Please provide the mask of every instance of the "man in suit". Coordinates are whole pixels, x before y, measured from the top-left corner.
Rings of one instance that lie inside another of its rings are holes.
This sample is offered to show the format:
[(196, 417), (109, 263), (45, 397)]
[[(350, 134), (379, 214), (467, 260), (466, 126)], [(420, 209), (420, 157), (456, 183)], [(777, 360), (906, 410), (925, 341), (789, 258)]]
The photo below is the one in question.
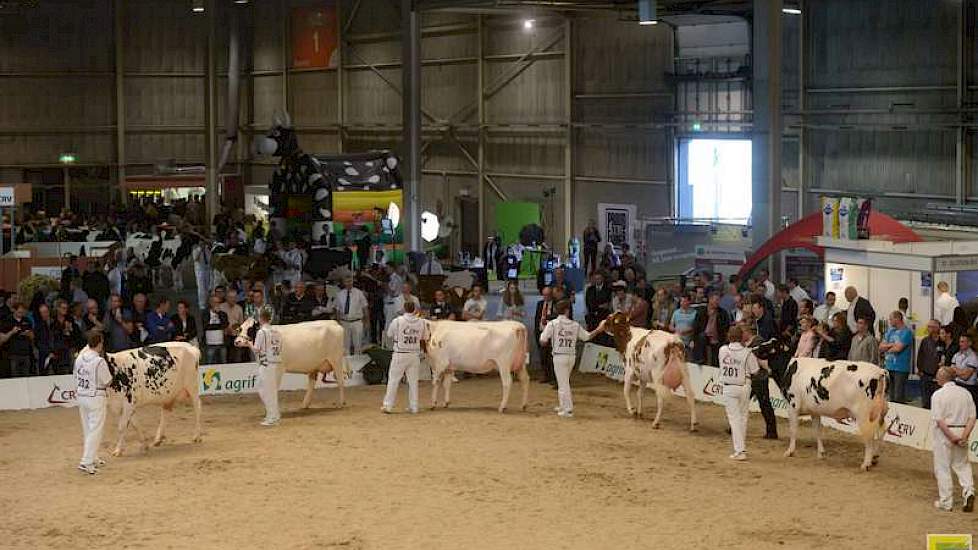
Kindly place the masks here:
[(796, 329), (797, 325), (799, 310), (798, 304), (791, 295), (788, 286), (783, 284), (778, 286), (778, 297), (781, 302), (780, 310), (781, 312), (779, 330), (784, 337), (789, 338), (793, 335)]
[[(534, 320), (534, 326), (535, 340), (539, 343), (541, 334), (548, 323), (557, 317), (555, 304), (552, 298), (552, 289), (549, 287), (544, 287), (541, 292), (541, 298), (537, 305)], [(540, 382), (556, 386), (556, 380), (554, 372), (552, 356), (552, 349), (550, 345), (540, 345), (538, 348), (540, 356), (540, 361), (542, 373)]]
[(605, 284), (603, 273), (596, 271), (592, 276), (592, 284), (585, 290), (585, 302), (587, 311), (585, 320), (588, 330), (592, 330), (604, 319), (611, 313), (611, 307), (612, 295), (611, 288)]
[(846, 299), (849, 303), (847, 311), (847, 323), (851, 332), (855, 333), (858, 330), (857, 323), (858, 318), (864, 318), (868, 320), (870, 329), (870, 333), (874, 333), (875, 329), (876, 312), (868, 300), (859, 296), (855, 287), (849, 286), (844, 290)]
[(724, 308), (720, 307), (720, 294), (716, 291), (711, 291), (708, 297), (707, 305), (698, 309), (694, 324), (694, 358), (713, 366), (719, 366), (718, 360), (719, 348), (727, 343), (727, 333), (730, 327), (731, 321), (730, 315)]

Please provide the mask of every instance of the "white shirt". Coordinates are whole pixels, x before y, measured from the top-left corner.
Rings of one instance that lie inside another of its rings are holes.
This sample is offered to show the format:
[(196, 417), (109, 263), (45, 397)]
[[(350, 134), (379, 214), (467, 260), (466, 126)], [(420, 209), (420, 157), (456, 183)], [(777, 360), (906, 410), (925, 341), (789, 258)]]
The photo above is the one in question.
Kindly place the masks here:
[(86, 346), (79, 354), (74, 363), (74, 374), (76, 385), (76, 395), (86, 397), (104, 396), (106, 387), (111, 383), (112, 375), (104, 358), (92, 349)]
[[(335, 309), (338, 319), (346, 321), (355, 321), (360, 320), (365, 316), (368, 305), (366, 297), (361, 290), (354, 287), (348, 290), (344, 288), (338, 292), (334, 302)], [(347, 309), (347, 297), (349, 293), (349, 306)]]
[(820, 323), (827, 322), (837, 313), (843, 311), (833, 305), (832, 307), (823, 304), (816, 307), (813, 313), (814, 318)]
[[(205, 341), (207, 345), (224, 345), (224, 331), (217, 329), (214, 329), (205, 331)], [(218, 324), (220, 320), (218, 311), (213, 311), (209, 310), (208, 312), (210, 321), (209, 324)]]
[(795, 286), (794, 288), (790, 289), (789, 294), (799, 305), (805, 300), (809, 300), (810, 298), (809, 294), (800, 286)]
[(464, 304), (463, 311), (468, 313), (475, 318), (469, 320), (476, 321), (483, 320), (487, 307), (487, 302), (485, 298), (473, 299), (475, 298), (469, 298)]
[(946, 293), (941, 293), (935, 301), (934, 307), (935, 313), (935, 318), (939, 321), (942, 326), (951, 324), (953, 320), (953, 313), (955, 308), (959, 307), (959, 301), (949, 293), (945, 292)]
[[(404, 308), (405, 298), (403, 294), (399, 294), (394, 300), (393, 307), (396, 315), (400, 315), (405, 313)], [(410, 295), (410, 301), (415, 304), (416, 312), (421, 310), (419, 298), (413, 295)]]
[(404, 313), (393, 320), (387, 330), (387, 336), (393, 341), (393, 349), (395, 353), (412, 353), (417, 354), (421, 352), (420, 341), (429, 339), (429, 333), (426, 321), (418, 317), (412, 313)]
[(768, 278), (763, 283), (765, 287), (765, 297), (770, 301), (774, 302), (776, 297), (776, 288), (774, 284)]
[(750, 349), (745, 347), (737, 341), (721, 347), (719, 351), (720, 377), (721, 384), (728, 385), (744, 386), (747, 382), (747, 377), (756, 373), (760, 368), (756, 358)]
[(931, 417), (934, 422), (933, 427), (933, 435), (935, 442), (940, 441), (949, 443), (946, 436), (937, 424), (937, 420), (944, 420), (948, 427), (959, 435), (969, 420), (976, 417), (976, 408), (970, 393), (965, 389), (952, 382), (947, 382), (932, 395), (931, 408)]
[(577, 322), (567, 318), (565, 315), (561, 314), (556, 318), (548, 322), (540, 337), (541, 345), (552, 341), (552, 353), (555, 355), (576, 355), (576, 346), (577, 340), (587, 341), (590, 337), (588, 332), (583, 329)]
[(277, 364), (281, 362), (282, 346), (282, 342), (280, 333), (269, 325), (263, 325), (259, 330), (255, 338), (254, 347), (260, 363)]

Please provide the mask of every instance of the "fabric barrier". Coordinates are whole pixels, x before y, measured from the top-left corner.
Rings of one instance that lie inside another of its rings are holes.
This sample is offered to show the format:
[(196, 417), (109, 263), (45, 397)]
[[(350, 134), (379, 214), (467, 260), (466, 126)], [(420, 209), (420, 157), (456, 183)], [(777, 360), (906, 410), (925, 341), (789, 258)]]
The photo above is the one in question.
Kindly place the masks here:
[[(891, 402), (885, 422), (886, 428), (885, 441), (929, 451), (932, 447), (932, 423), (929, 410)], [(588, 343), (584, 347), (579, 366), (580, 371), (587, 373), (599, 373), (618, 381), (624, 380), (624, 364), (621, 356), (615, 349)], [(689, 363), (690, 380), (694, 390), (696, 400), (710, 402), (721, 405), (721, 388), (718, 382), (718, 368)], [(769, 381), (771, 401), (777, 416), (787, 417), (788, 404), (774, 381)], [(855, 425), (823, 417), (822, 425), (838, 430), (855, 433)], [(969, 454), (971, 461), (978, 462), (978, 428), (969, 440)], [(750, 407), (751, 412), (759, 412), (759, 406), (752, 400)], [(681, 386), (674, 393), (683, 397), (683, 390)], [(800, 432), (799, 437), (811, 437)]]

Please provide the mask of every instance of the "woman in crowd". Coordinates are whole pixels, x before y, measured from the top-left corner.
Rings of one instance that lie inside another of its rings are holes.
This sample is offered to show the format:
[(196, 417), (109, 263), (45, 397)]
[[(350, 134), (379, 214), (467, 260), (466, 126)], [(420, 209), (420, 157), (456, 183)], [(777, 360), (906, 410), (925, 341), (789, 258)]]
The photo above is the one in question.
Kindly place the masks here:
[(600, 268), (603, 270), (611, 270), (609, 269), (620, 267), (621, 263), (619, 258), (615, 251), (614, 246), (610, 243), (606, 243), (600, 261)]
[(51, 325), (51, 368), (55, 374), (71, 374), (74, 354), (84, 346), (84, 339), (80, 330), (70, 315), (68, 303), (63, 300), (58, 300), (55, 305), (55, 316)]
[(177, 312), (171, 318), (174, 334), (173, 340), (180, 342), (187, 342), (197, 346), (197, 328), (196, 319), (190, 313), (189, 304), (184, 300), (180, 300), (177, 305)]
[(652, 304), (651, 320), (652, 328), (660, 330), (667, 330), (672, 317), (673, 310), (675, 309), (675, 304), (665, 287), (661, 287), (656, 290), (654, 300)]
[(632, 287), (627, 290), (632, 296), (632, 305), (628, 312), (629, 323), (634, 327), (641, 328), (648, 328), (649, 324), (649, 305), (642, 294), (642, 290), (636, 287)]
[(522, 322), (525, 316), (524, 299), (519, 289), (517, 281), (511, 280), (507, 282), (506, 288), (502, 294), (498, 315), (498, 320), (512, 320)]
[(799, 319), (799, 327), (800, 327), (797, 346), (794, 355), (795, 358), (804, 357), (813, 357), (814, 352), (818, 341), (818, 334), (815, 328), (815, 323), (812, 317), (806, 315)]
[(829, 329), (824, 326), (820, 326), (817, 331), (823, 342), (820, 349), (821, 357), (828, 360), (847, 360), (851, 341), (851, 333), (848, 327), (845, 312), (838, 312), (832, 318), (832, 325)]

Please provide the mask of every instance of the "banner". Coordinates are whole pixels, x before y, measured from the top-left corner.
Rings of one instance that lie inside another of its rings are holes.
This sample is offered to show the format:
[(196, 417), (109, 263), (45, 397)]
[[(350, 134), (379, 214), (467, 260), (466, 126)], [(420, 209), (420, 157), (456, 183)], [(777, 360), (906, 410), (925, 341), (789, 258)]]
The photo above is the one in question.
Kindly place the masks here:
[(296, 7), (292, 9), (292, 26), (291, 30), (292, 46), (292, 68), (324, 68), (337, 66), (338, 40), (338, 25), (336, 1), (323, 1), (320, 6)]
[(622, 204), (598, 203), (598, 228), (603, 243), (610, 243), (620, 250), (622, 245), (627, 243), (634, 251), (635, 247), (634, 238), (632, 227), (637, 215), (637, 207), (633, 204)]

